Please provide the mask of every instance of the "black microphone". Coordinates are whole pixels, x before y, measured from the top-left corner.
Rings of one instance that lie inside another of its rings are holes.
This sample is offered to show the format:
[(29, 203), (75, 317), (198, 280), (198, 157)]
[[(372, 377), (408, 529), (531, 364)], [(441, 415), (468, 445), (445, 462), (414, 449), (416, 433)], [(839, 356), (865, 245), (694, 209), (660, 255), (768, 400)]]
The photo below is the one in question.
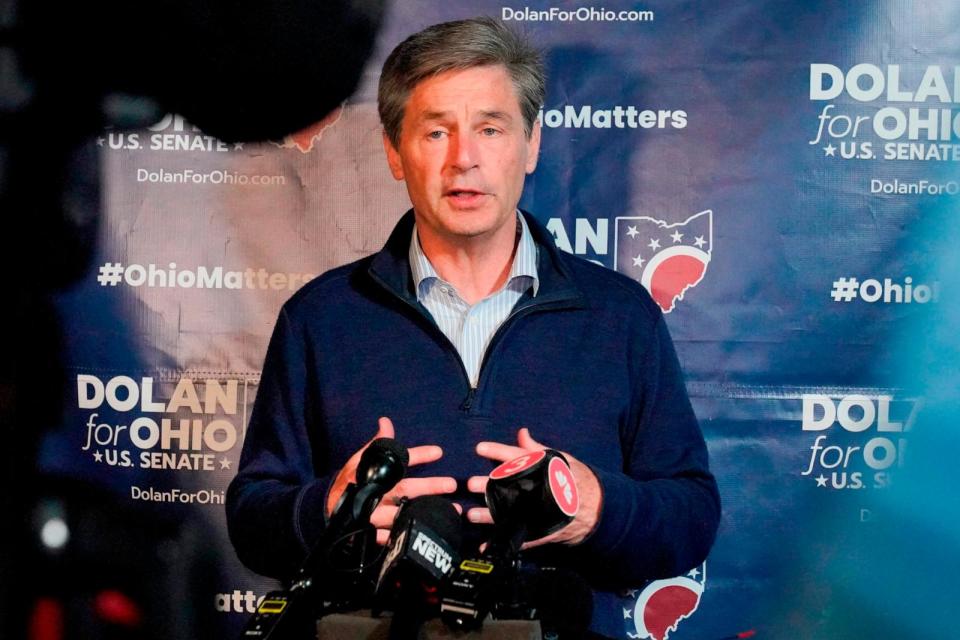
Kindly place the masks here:
[(369, 521), (370, 516), (384, 495), (404, 477), (409, 459), (408, 451), (392, 438), (377, 438), (365, 449), (356, 468), (356, 483), (349, 483), (335, 506), (324, 533), (301, 569), (300, 577), (312, 580), (318, 578), (323, 580), (323, 595), (333, 609), (348, 609), (354, 607), (358, 599), (371, 596), (373, 592), (372, 569), (382, 550), (376, 543), (376, 529)]
[(547, 449), (525, 454), (500, 465), (490, 473), (485, 494), (486, 502), (495, 523), (494, 532), (490, 544), (493, 553), (503, 553), (509, 556), (518, 553), (520, 545), (525, 541), (544, 537), (564, 527), (572, 521), (579, 507), (579, 497), (574, 477), (564, 456), (558, 451)]
[[(349, 483), (336, 504), (321, 540), (313, 555), (318, 552), (323, 555), (316, 560), (328, 568), (340, 572), (364, 571), (368, 564), (370, 555), (379, 555), (380, 550), (375, 541), (375, 529), (369, 522), (370, 516), (384, 495), (404, 477), (409, 459), (408, 451), (391, 438), (378, 438), (369, 445), (362, 454), (356, 470), (356, 483)], [(308, 558), (304, 568), (310, 572), (312, 559)]]
[(437, 616), (439, 608), (439, 591), (459, 563), (458, 550), (461, 544), (461, 527), (459, 514), (450, 501), (439, 496), (430, 495), (415, 498), (403, 505), (395, 521), (377, 585), (377, 598), (381, 609), (392, 609), (394, 613), (390, 628), (390, 639), (415, 638), (424, 620)]
[(521, 546), (524, 541), (543, 537), (565, 526), (573, 519), (579, 506), (579, 498), (572, 473), (562, 453), (549, 449), (528, 453), (500, 465), (490, 473), (485, 494), (486, 501), (494, 521), (493, 535), (481, 557), (462, 561), (450, 582), (441, 603), (441, 616), (450, 627), (457, 629), (478, 629), (489, 612), (498, 619), (531, 619), (532, 613), (527, 594), (519, 579)]
[(384, 495), (404, 477), (409, 459), (408, 451), (393, 439), (379, 437), (364, 450), (357, 467), (355, 483), (350, 483), (339, 500), (323, 533), (311, 551), (290, 587), (267, 594), (246, 626), (241, 636), (245, 640), (314, 637), (316, 619), (327, 612), (357, 608), (361, 602), (373, 596), (373, 571), (382, 551), (376, 543), (376, 531), (368, 519)]

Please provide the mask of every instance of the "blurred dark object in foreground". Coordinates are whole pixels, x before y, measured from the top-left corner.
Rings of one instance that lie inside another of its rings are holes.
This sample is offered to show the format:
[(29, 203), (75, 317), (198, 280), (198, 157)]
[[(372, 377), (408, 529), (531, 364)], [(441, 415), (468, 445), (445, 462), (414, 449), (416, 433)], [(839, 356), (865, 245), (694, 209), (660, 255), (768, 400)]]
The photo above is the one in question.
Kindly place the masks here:
[(218, 576), (215, 560), (218, 550), (207, 548), (214, 538), (199, 521), (186, 515), (186, 510), (161, 504), (153, 508), (118, 501), (116, 495), (73, 478), (40, 477), (36, 482), (28, 518), (27, 538), (21, 548), (29, 563), (22, 586), (29, 586), (29, 596), (26, 600), (26, 639), (31, 640), (187, 640), (217, 636), (215, 614), (209, 594), (213, 594)]
[(372, 49), (383, 11), (383, 3), (370, 0), (335, 1), (288, 0), (278, 3), (198, 1), (155, 3), (146, 17), (118, 1), (81, 5), (41, 2), (15, 3), (0, 10), (0, 204), (8, 229), (2, 236), (2, 264), (11, 280), (28, 291), (63, 286), (83, 274), (94, 245), (100, 203), (98, 158), (83, 144), (109, 126), (118, 129), (141, 128), (155, 123), (168, 113), (178, 113), (205, 132), (227, 142), (278, 139), (319, 121), (353, 92)]
[[(58, 424), (66, 379), (62, 359), (62, 331), (49, 300), (50, 293), (74, 283), (86, 273), (95, 250), (100, 212), (99, 157), (88, 141), (108, 127), (121, 130), (151, 125), (168, 113), (178, 113), (207, 133), (228, 142), (278, 139), (320, 120), (353, 92), (372, 49), (384, 10), (382, 0), (253, 2), (171, 1), (136, 6), (114, 1), (90, 4), (0, 1), (0, 209), (6, 229), (0, 233), (0, 272), (8, 285), (0, 328), (0, 516), (0, 533), (8, 546), (0, 552), (0, 638), (42, 637), (149, 637), (172, 624), (168, 617), (176, 614), (184, 628), (165, 637), (199, 637), (196, 606), (176, 613), (137, 601), (142, 585), (112, 588), (95, 567), (113, 567), (119, 584), (123, 575), (143, 583), (145, 566), (157, 567), (159, 548), (189, 536), (189, 522), (173, 532), (162, 526), (138, 527), (151, 519), (140, 511), (111, 508), (109, 501), (86, 490), (63, 492), (64, 484), (51, 485), (36, 469), (37, 446), (44, 431)], [(35, 544), (34, 518), (44, 504), (103, 535), (102, 546), (68, 546), (53, 564)], [(154, 591), (144, 597), (177, 602), (170, 589), (190, 587), (183, 571), (183, 585), (153, 581)], [(142, 565), (127, 563), (117, 554), (130, 536), (137, 540)]]
[[(156, 2), (138, 7), (115, 1), (81, 4), (43, 2), (15, 3), (4, 24), (5, 44), (23, 84), (18, 101), (29, 109), (16, 108), (17, 119), (32, 111), (55, 119), (41, 122), (44, 140), (84, 137), (108, 124), (119, 127), (150, 125), (160, 118), (148, 113), (151, 100), (162, 113), (177, 112), (206, 133), (228, 142), (277, 139), (318, 121), (353, 92), (373, 46), (383, 12), (383, 2), (371, 0), (334, 1), (288, 0), (273, 2), (204, 0)], [(139, 122), (141, 113), (147, 115), (147, 122)], [(5, 120), (11, 110), (5, 104)]]

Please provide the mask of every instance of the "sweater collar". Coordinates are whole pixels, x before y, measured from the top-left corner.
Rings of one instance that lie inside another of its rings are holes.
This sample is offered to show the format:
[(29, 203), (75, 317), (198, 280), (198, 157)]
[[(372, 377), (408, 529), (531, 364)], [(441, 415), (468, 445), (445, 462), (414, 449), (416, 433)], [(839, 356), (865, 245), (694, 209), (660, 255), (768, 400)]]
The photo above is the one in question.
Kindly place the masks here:
[[(538, 304), (556, 301), (566, 301), (572, 306), (582, 306), (586, 301), (565, 265), (550, 233), (529, 213), (521, 210), (534, 241), (538, 248), (537, 271), (540, 283), (536, 300)], [(368, 270), (372, 277), (397, 295), (411, 303), (416, 304), (417, 298), (409, 261), (409, 250), (414, 224), (414, 216), (411, 208), (398, 222), (382, 250), (374, 256)]]
[[(537, 272), (537, 249), (527, 223), (517, 210), (516, 222), (515, 250), (511, 260), (510, 270), (501, 288), (489, 295), (496, 295), (517, 278), (524, 278), (522, 290), (531, 286), (534, 298), (539, 290), (539, 278)], [(410, 243), (408, 258), (414, 285), (418, 299), (422, 301), (434, 281), (444, 282), (423, 250), (417, 235), (417, 228), (415, 224)]]

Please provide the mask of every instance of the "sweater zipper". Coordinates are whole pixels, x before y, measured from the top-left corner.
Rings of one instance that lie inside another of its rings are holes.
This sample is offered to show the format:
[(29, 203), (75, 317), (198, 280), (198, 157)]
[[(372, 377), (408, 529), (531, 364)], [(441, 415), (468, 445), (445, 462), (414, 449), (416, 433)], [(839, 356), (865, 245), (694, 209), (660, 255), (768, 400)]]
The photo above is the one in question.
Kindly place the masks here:
[[(536, 302), (512, 311), (500, 325), (494, 333), (486, 349), (478, 371), (476, 388), (468, 384), (469, 390), (467, 396), (459, 408), (468, 414), (471, 410), (479, 388), (484, 378), (484, 371), (489, 355), (507, 328), (509, 323), (525, 311), (532, 308), (537, 307)], [(458, 353), (458, 360), (461, 360)], [(465, 367), (464, 372), (466, 376)]]
[[(380, 286), (403, 303), (421, 317), (429, 321), (430, 330), (446, 344), (448, 351), (452, 351), (461, 373), (461, 376), (468, 390), (467, 396), (460, 408), (467, 411), (472, 405), (475, 394), (475, 389), (472, 385), (468, 374), (464, 365), (461, 357), (454, 346), (443, 332), (433, 323), (432, 319), (413, 303), (398, 293), (375, 274), (371, 271), (370, 275)], [(479, 374), (478, 376), (478, 386), (479, 384)]]
[[(513, 310), (497, 329), (491, 339), (486, 349), (478, 372), (477, 387), (473, 387), (461, 357), (456, 348), (442, 331), (434, 324), (430, 324), (431, 330), (445, 342), (449, 351), (454, 355), (460, 369), (462, 378), (466, 385), (468, 391), (466, 396), (459, 408), (463, 411), (469, 413), (472, 408), (479, 388), (484, 378), (483, 374), (490, 354), (501, 339), (511, 322), (518, 317), (532, 310), (541, 310), (552, 306), (557, 300), (534, 300), (528, 304)], [(420, 316), (430, 321), (430, 318), (423, 311), (410, 301), (396, 292), (374, 273), (370, 273), (371, 277), (382, 287), (392, 295), (398, 299)]]
[[(476, 387), (469, 386), (468, 394), (463, 402), (460, 406), (460, 409), (465, 412), (470, 412), (476, 393)], [(479, 384), (479, 376), (478, 378), (478, 386)]]
[(471, 388), (461, 408), (468, 412), (471, 407), (477, 391), (484, 380), (484, 373), (489, 357), (510, 326), (511, 322), (518, 318), (534, 311), (540, 311), (553, 307), (557, 301), (551, 300), (534, 300), (528, 304), (513, 310), (497, 329), (491, 339), (484, 354), (478, 373), (477, 388)]

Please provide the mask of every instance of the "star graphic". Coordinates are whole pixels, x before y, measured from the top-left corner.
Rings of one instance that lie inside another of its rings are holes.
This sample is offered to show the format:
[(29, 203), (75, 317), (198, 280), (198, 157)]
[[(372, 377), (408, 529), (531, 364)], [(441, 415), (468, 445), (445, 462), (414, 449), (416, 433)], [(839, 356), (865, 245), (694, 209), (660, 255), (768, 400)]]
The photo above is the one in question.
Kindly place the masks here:
[(823, 147), (825, 154), (825, 156), (835, 156), (836, 147), (835, 147), (831, 144), (829, 144), (825, 147)]
[(632, 617), (632, 613), (630, 609), (624, 608), (623, 612), (624, 618), (625, 619), (629, 619)]
[(645, 261), (639, 254), (637, 256), (633, 258), (633, 265), (639, 267), (641, 267)]
[(659, 249), (660, 247), (660, 241), (657, 239), (651, 239), (649, 244), (648, 245), (651, 249), (655, 251)]
[(98, 137), (96, 140), (96, 144), (98, 147), (102, 147), (106, 139), (102, 137)]
[(670, 237), (671, 237), (674, 243), (677, 243), (681, 241), (683, 236), (679, 231), (675, 231)]
[(696, 580), (700, 573), (700, 572), (698, 568), (694, 568), (690, 571), (689, 571), (687, 575), (692, 578)]
[(637, 593), (637, 589), (628, 589), (626, 593), (627, 593), (627, 597), (631, 598), (635, 597)]
[(825, 476), (821, 474), (821, 475), (816, 478), (817, 486), (818, 487), (826, 487), (827, 479)]
[(95, 451), (97, 452), (94, 452), (93, 456), (96, 462), (102, 462), (103, 454), (99, 451)]
[(627, 235), (632, 238), (639, 234), (636, 226), (628, 226), (628, 228)]
[(224, 457), (219, 460), (220, 465), (220, 469), (230, 469), (231, 461)]
[(244, 143), (242, 142), (235, 142), (237, 143), (233, 143), (233, 149), (236, 150), (243, 150)]
[(703, 236), (696, 236), (695, 242), (694, 243), (698, 248), (702, 248), (706, 243), (706, 242)]

